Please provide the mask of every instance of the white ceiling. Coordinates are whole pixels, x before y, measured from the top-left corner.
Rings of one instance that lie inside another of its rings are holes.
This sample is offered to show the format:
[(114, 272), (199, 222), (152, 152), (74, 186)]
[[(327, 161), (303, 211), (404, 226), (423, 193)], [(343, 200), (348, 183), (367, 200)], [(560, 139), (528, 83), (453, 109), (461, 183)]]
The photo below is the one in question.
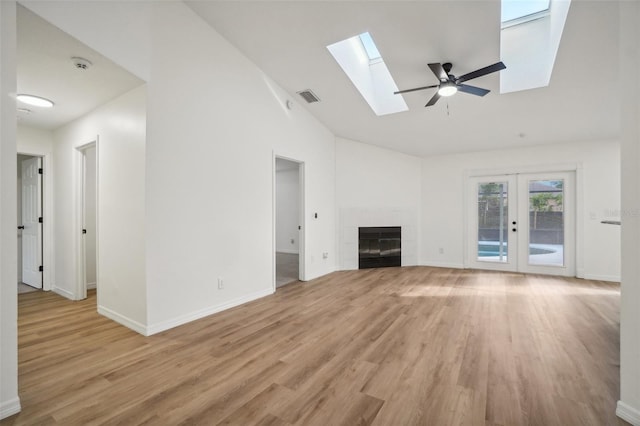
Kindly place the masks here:
[[(18, 5), (17, 18), (17, 85), (18, 93), (27, 93), (47, 98), (56, 103), (52, 109), (33, 107), (17, 102), (19, 108), (27, 108), (31, 110), (30, 114), (18, 113), (19, 123), (33, 127), (47, 129), (54, 129), (84, 115), (97, 107), (142, 84), (143, 82), (101, 55), (23, 7)], [(82, 57), (92, 62), (93, 66), (84, 72), (76, 69), (71, 59), (77, 56)]]
[[(429, 108), (423, 108), (434, 92), (422, 91), (404, 95), (410, 111), (381, 117), (375, 115), (326, 49), (328, 45), (366, 31), (371, 33), (399, 88), (403, 89), (438, 83), (426, 65), (431, 62), (453, 62), (453, 74), (460, 75), (500, 60), (499, 43), (500, 2), (475, 1), (277, 1), (187, 1), (188, 5), (240, 50), (338, 136), (369, 143), (420, 156), (439, 153), (484, 150), (572, 141), (613, 139), (619, 136), (618, 65), (618, 11), (615, 3), (574, 0), (571, 6), (549, 88), (499, 95), (499, 74), (478, 78), (471, 84), (493, 90), (484, 99), (460, 93)], [(322, 102), (307, 105), (295, 92), (311, 88), (320, 98)]]

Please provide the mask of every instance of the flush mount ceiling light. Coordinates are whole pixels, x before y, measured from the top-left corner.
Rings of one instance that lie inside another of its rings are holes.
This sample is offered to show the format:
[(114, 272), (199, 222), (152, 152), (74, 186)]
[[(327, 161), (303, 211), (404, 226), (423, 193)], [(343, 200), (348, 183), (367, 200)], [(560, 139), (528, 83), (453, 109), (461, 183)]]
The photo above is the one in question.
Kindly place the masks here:
[(37, 96), (25, 94), (17, 94), (17, 100), (26, 104), (39, 107), (50, 108), (54, 106), (54, 103), (48, 99)]
[(442, 83), (438, 91), (438, 94), (443, 97), (446, 97), (454, 95), (458, 90), (454, 82), (448, 81), (449, 82)]

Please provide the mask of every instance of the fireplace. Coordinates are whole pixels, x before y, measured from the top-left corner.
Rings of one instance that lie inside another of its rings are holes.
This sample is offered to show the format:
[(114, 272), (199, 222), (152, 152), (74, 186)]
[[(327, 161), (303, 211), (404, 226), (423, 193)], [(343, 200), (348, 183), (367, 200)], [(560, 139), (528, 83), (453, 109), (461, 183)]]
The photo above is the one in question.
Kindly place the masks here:
[(359, 269), (401, 266), (401, 227), (359, 227)]

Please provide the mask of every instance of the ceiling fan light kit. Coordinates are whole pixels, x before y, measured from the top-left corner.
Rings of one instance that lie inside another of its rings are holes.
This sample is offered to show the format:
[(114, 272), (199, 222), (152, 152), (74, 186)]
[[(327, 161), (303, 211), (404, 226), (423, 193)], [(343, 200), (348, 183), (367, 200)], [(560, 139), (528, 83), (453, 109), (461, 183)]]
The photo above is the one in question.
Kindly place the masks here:
[(496, 63), (458, 77), (450, 73), (452, 67), (452, 63), (430, 63), (428, 66), (440, 82), (439, 84), (397, 91), (393, 94), (400, 94), (432, 88), (438, 88), (438, 90), (424, 107), (435, 105), (440, 97), (446, 97), (451, 96), (459, 91), (465, 93), (480, 96), (485, 96), (490, 90), (464, 84), (463, 83), (469, 80), (477, 78), (488, 74), (506, 69), (506, 66), (501, 62)]
[(438, 94), (443, 97), (446, 97), (454, 95), (458, 90), (455, 84), (451, 82), (447, 81), (448, 82), (443, 82), (440, 86), (438, 90)]

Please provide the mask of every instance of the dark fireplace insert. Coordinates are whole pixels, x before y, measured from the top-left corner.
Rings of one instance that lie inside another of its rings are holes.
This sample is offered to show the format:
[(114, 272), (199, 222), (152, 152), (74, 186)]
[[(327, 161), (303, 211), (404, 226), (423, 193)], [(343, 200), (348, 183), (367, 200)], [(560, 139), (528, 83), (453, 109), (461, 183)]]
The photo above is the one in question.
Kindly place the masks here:
[(401, 266), (401, 227), (359, 227), (359, 269)]

